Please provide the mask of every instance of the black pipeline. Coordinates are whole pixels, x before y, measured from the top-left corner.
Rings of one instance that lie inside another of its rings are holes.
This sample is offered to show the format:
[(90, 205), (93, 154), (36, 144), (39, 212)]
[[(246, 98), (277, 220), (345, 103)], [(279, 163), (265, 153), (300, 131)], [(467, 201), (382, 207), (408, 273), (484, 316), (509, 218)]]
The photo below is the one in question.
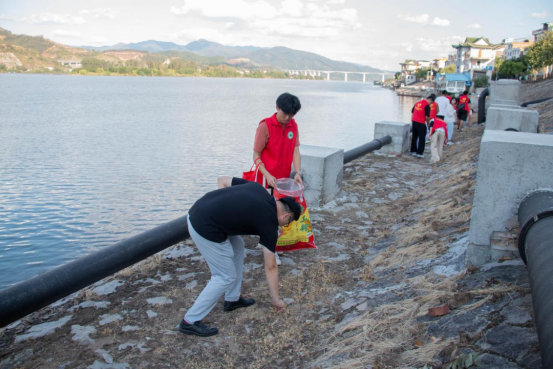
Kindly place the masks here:
[(91, 254), (0, 291), (0, 328), (12, 322), (98, 281), (140, 261), (189, 237), (187, 221), (187, 215), (167, 223)]
[(485, 88), (481, 93), (479, 96), (478, 101), (478, 124), (485, 122), (485, 100), (488, 95), (489, 95), (489, 89)]
[(553, 291), (553, 190), (541, 190), (532, 193), (523, 199), (518, 210), (518, 216), (521, 227), (519, 238), (519, 251), (522, 259), (527, 264), (530, 280), (535, 318), (542, 360), (543, 368), (553, 368), (553, 295), (550, 291)]
[(374, 139), (374, 140), (368, 143), (348, 151), (344, 153), (343, 164), (346, 164), (364, 155), (373, 151), (378, 150), (383, 146), (392, 143), (392, 137), (388, 135), (378, 139)]

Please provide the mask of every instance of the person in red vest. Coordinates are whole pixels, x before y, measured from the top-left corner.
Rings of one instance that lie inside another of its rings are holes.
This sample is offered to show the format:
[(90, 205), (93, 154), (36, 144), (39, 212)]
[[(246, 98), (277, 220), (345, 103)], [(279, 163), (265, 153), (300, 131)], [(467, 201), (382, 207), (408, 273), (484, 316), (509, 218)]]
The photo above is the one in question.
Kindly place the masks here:
[(432, 95), (427, 98), (419, 101), (415, 104), (412, 110), (412, 128), (411, 151), (410, 149), (411, 154), (420, 158), (424, 157), (423, 155), (425, 147), (425, 138), (427, 131), (427, 122), (429, 121), (430, 111), (430, 106), (429, 104), (434, 102)]
[(288, 178), (290, 175), (292, 163), (295, 171), (294, 181), (303, 186), (301, 174), (301, 163), (299, 145), (300, 145), (298, 127), (293, 117), (301, 110), (301, 103), (297, 97), (289, 93), (283, 93), (276, 99), (276, 108), (277, 112), (270, 117), (262, 120), (259, 124), (256, 133), (254, 142), (253, 155), (254, 165), (261, 161), (259, 169), (263, 176), (258, 176), (258, 182), (268, 188), (276, 188), (276, 180), (282, 178)]
[(470, 110), (470, 105), (471, 101), (468, 96), (468, 91), (465, 90), (459, 98), (458, 101), (458, 105), (461, 107), (457, 109), (458, 124), (458, 128), (461, 133), (463, 128), (463, 127), (468, 118), (468, 114)]
[[(435, 119), (434, 118), (439, 114), (440, 110), (439, 105), (435, 102), (436, 98), (435, 94), (432, 94), (428, 97), (433, 99), (431, 103), (429, 103), (430, 109), (430, 111), (429, 120)], [(430, 138), (428, 134), (427, 136), (427, 139), (425, 143), (429, 143)], [(428, 132), (429, 130), (430, 126), (429, 128), (428, 126)]]
[(432, 152), (431, 162), (435, 163), (441, 160), (442, 155), (443, 151), (443, 146), (447, 144), (448, 138), (447, 123), (441, 119), (435, 118), (430, 122), (431, 128), (429, 135), (431, 139), (431, 154)]

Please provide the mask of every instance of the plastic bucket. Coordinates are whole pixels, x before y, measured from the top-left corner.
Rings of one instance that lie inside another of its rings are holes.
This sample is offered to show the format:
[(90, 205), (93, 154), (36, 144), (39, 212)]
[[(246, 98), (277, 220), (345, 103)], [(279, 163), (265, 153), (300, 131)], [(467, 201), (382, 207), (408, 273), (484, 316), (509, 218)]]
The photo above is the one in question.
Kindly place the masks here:
[(300, 197), (303, 191), (301, 185), (295, 183), (293, 179), (287, 178), (282, 178), (277, 180), (277, 184), (276, 189), (281, 195), (294, 197), (295, 198)]

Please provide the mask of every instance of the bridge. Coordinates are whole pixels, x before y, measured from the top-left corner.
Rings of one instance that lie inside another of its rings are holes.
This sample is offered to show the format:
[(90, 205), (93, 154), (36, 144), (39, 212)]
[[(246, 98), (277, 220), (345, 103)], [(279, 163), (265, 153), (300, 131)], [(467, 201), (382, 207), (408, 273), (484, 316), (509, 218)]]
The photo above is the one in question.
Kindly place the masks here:
[(344, 73), (344, 81), (348, 82), (348, 74), (363, 74), (363, 83), (367, 82), (366, 81), (366, 75), (382, 75), (382, 82), (385, 82), (385, 75), (393, 75), (390, 73), (366, 72), (352, 71), (339, 71), (331, 70), (333, 71), (315, 70), (307, 70), (287, 69), (283, 69), (284, 72), (293, 75), (301, 75), (308, 76), (308, 75), (312, 77), (321, 76), (321, 73), (326, 73), (326, 80), (330, 80), (330, 73)]

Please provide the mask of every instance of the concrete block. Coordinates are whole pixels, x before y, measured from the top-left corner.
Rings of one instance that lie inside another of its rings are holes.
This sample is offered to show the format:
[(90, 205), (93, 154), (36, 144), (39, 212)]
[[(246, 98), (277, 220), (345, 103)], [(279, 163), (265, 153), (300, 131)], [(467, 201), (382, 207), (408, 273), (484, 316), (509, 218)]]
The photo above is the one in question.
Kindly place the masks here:
[(553, 160), (553, 136), (521, 132), (510, 132), (491, 130), (486, 130), (482, 138), (476, 182), (476, 186), (469, 233), (469, 245), (467, 255), (467, 261), (474, 265), (481, 265), (492, 260), (497, 261), (503, 256), (512, 256), (512, 251), (507, 247), (503, 247), (496, 241), (494, 246), (492, 239), (497, 232), (507, 232), (512, 224), (518, 224), (517, 212), (519, 203), (525, 196), (534, 191), (540, 189), (552, 188)]
[(539, 120), (539, 112), (522, 108), (514, 109), (499, 108), (498, 106), (490, 106), (487, 112), (486, 123), (486, 130), (497, 130), (504, 131), (508, 129), (520, 132), (537, 133)]
[(387, 135), (392, 136), (392, 143), (384, 146), (377, 152), (388, 154), (392, 154), (401, 155), (409, 150), (409, 136), (411, 124), (409, 123), (385, 121), (375, 123), (374, 138), (380, 138)]
[(343, 161), (344, 151), (341, 149), (304, 145), (303, 144), (300, 148), (301, 153), (302, 169), (304, 173), (305, 197), (308, 206), (321, 206), (331, 201), (337, 196), (341, 189), (343, 174)]
[(520, 93), (521, 85), (520, 81), (516, 80), (500, 80), (491, 82), (490, 91), (490, 105), (502, 104), (503, 105), (515, 105), (520, 106)]

